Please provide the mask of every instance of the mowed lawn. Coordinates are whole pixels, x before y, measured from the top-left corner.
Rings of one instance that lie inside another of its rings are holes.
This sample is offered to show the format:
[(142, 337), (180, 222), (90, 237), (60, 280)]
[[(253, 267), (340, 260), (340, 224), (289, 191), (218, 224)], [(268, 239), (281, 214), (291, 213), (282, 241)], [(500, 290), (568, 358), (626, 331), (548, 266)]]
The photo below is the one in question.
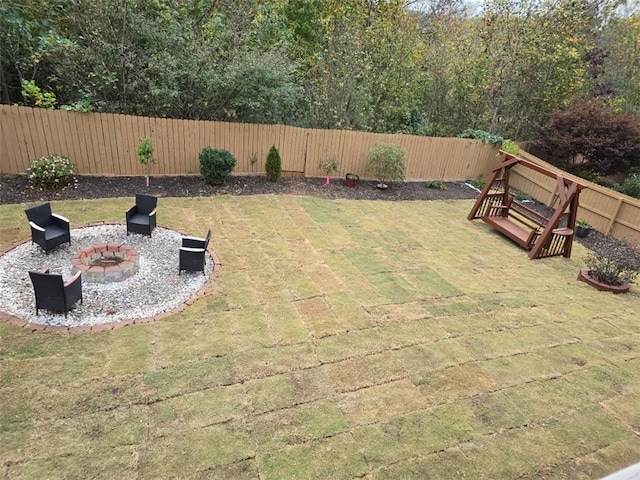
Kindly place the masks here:
[[(153, 323), (88, 334), (37, 333), (0, 323), (0, 478), (15, 479), (351, 479), (423, 479), (598, 478), (640, 460), (640, 287), (635, 284), (628, 295), (603, 294), (576, 280), (585, 250), (575, 243), (573, 257), (530, 261), (524, 251), (479, 222), (466, 221), (471, 201), (417, 202), (336, 201), (304, 197), (271, 196), (159, 199), (158, 224), (200, 235), (212, 228), (212, 246), (222, 262), (221, 272), (206, 295), (181, 312)], [(131, 199), (53, 202), (53, 210), (68, 217), (75, 226), (97, 221), (122, 221)], [(0, 248), (30, 237), (23, 205), (1, 205), (0, 210)]]

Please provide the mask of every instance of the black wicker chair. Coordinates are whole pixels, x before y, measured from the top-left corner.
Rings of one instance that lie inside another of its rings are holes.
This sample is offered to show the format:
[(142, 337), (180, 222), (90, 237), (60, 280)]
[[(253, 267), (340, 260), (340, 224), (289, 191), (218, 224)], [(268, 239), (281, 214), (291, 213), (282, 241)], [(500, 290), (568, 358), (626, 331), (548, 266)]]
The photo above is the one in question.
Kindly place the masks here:
[(136, 204), (130, 207), (126, 212), (127, 236), (130, 233), (136, 233), (150, 236), (156, 225), (156, 217), (157, 197), (144, 194), (136, 194)]
[(64, 243), (71, 243), (70, 232), (70, 225), (68, 219), (60, 215), (52, 213), (50, 202), (25, 210), (31, 229), (32, 242), (41, 246), (46, 253), (58, 246)]
[(60, 313), (64, 313), (66, 318), (68, 312), (78, 300), (82, 303), (82, 293), (81, 272), (76, 273), (72, 278), (65, 282), (62, 275), (54, 274), (49, 274), (49, 267), (39, 271), (29, 271), (35, 294), (36, 300), (36, 315), (38, 315), (40, 309), (45, 309)]
[(179, 275), (183, 270), (192, 271), (200, 271), (205, 272), (206, 254), (211, 235), (211, 230), (209, 229), (205, 238), (203, 238), (188, 236), (182, 238), (182, 245), (179, 251)]

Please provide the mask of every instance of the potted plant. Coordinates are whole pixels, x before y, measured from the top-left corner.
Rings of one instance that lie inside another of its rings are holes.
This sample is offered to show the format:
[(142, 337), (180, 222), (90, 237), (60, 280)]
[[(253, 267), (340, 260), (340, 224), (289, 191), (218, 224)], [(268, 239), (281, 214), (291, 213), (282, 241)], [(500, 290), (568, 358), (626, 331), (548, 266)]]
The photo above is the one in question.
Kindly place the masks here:
[(153, 156), (154, 149), (152, 141), (149, 137), (144, 137), (140, 142), (136, 149), (136, 153), (139, 161), (143, 168), (146, 180), (146, 186), (149, 187), (149, 165), (157, 163), (156, 159)]
[(575, 228), (575, 232), (577, 236), (581, 238), (585, 238), (589, 234), (592, 229), (592, 228), (588, 222), (587, 220), (581, 219), (576, 222)]
[(345, 177), (345, 183), (347, 187), (351, 187), (351, 188), (355, 187), (359, 179), (358, 175), (354, 173), (347, 173)]
[(336, 158), (332, 157), (327, 159), (321, 159), (319, 163), (320, 168), (322, 172), (325, 176), (325, 185), (330, 185), (330, 175), (333, 173), (338, 173), (340, 168), (340, 162)]
[(371, 171), (378, 181), (377, 188), (384, 189), (388, 188), (388, 182), (401, 181), (405, 180), (406, 163), (406, 154), (402, 148), (392, 143), (380, 143), (373, 146), (368, 153), (367, 169)]
[(585, 258), (586, 262), (586, 267), (582, 268), (578, 276), (578, 280), (586, 283), (601, 291), (607, 291), (615, 293), (625, 293), (629, 291), (630, 285), (638, 275), (638, 269), (626, 259), (610, 259), (598, 254), (592, 253)]

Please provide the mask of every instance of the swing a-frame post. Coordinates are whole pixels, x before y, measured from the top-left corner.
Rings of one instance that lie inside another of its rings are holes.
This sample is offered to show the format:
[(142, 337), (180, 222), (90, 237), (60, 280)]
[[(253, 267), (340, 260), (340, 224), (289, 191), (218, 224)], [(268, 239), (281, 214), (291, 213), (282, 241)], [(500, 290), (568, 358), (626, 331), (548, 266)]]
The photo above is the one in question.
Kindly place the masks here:
[[(467, 217), (468, 220), (481, 219), (518, 244), (529, 251), (529, 258), (533, 259), (556, 256), (570, 257), (574, 234), (573, 226), (575, 225), (580, 191), (584, 186), (577, 182), (567, 178), (559, 173), (527, 160), (502, 152), (501, 158), (492, 171), (491, 176)], [(511, 169), (517, 165), (530, 169), (556, 180), (557, 204), (550, 219), (519, 202), (510, 194), (509, 179)], [(559, 226), (562, 218), (566, 217), (565, 226)]]

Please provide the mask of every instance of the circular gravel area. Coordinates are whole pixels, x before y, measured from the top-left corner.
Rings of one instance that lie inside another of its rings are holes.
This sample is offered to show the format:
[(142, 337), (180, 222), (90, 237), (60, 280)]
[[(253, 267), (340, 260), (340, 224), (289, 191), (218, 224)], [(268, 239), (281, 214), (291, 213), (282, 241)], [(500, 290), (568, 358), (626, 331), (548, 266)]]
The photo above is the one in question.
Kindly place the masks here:
[[(31, 323), (50, 326), (67, 327), (78, 327), (120, 322), (125, 320), (152, 317), (179, 307), (197, 293), (205, 284), (214, 270), (214, 261), (207, 251), (205, 272), (183, 272), (178, 276), (178, 254), (181, 241), (181, 234), (173, 230), (157, 227), (151, 237), (133, 234), (126, 236), (126, 225), (102, 225), (71, 229), (71, 244), (65, 244), (46, 254), (39, 246), (28, 241), (0, 256), (0, 310)], [(105, 284), (82, 282), (83, 302), (78, 302), (67, 316), (41, 309), (37, 317), (35, 311), (35, 297), (28, 271), (50, 267), (51, 273), (62, 274), (65, 280), (71, 277), (71, 259), (76, 253), (96, 244), (103, 243), (125, 243), (135, 248), (140, 253), (140, 264), (138, 273), (123, 281)]]

